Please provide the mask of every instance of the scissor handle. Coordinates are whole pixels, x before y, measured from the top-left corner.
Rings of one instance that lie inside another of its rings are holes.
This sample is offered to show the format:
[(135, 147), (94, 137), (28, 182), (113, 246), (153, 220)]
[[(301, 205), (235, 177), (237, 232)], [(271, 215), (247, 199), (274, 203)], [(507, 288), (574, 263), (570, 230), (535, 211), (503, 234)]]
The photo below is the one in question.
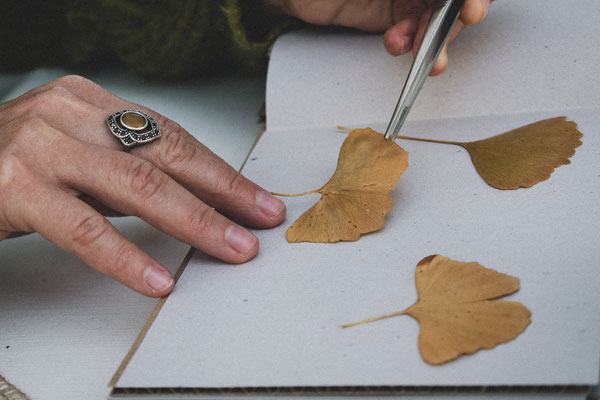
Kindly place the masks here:
[(438, 1), (434, 7), (432, 14), (425, 29), (423, 38), (414, 60), (397, 104), (385, 134), (385, 138), (389, 140), (395, 140), (415, 100), (432, 68), (440, 52), (444, 46), (457, 20), (465, 0), (450, 0), (446, 1)]

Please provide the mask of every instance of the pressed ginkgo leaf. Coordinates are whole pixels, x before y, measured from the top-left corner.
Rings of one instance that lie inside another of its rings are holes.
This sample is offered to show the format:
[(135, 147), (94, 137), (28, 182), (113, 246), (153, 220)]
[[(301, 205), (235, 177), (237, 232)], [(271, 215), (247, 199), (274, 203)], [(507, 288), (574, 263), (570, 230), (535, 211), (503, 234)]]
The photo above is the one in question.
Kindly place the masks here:
[[(536, 122), (487, 139), (471, 142), (462, 142), (428, 139), (403, 136), (398, 136), (398, 139), (412, 140), (461, 146), (469, 152), (473, 163), (478, 173), (490, 186), (504, 190), (523, 188), (527, 188), (548, 179), (555, 168), (570, 163), (569, 158), (575, 154), (575, 149), (582, 144), (580, 140), (583, 135), (577, 128), (577, 123), (570, 121), (566, 121), (566, 117), (557, 117)], [(340, 126), (339, 129), (349, 130)]]
[(479, 174), (489, 185), (501, 189), (516, 189), (520, 187), (530, 187), (549, 178), (554, 169), (562, 165), (571, 163), (569, 159), (575, 154), (575, 148), (581, 145), (580, 139), (583, 135), (578, 131), (576, 122), (566, 121), (566, 117), (559, 117), (537, 122), (493, 137), (488, 139), (460, 144), (470, 153), (472, 161)]
[(394, 142), (385, 140), (383, 135), (367, 128), (353, 130), (344, 142), (341, 148), (335, 173), (332, 177), (322, 188), (308, 193), (320, 193), (322, 197), (316, 204), (302, 215), (287, 231), (286, 235), (288, 242), (321, 242), (356, 241), (362, 234), (378, 230), (384, 225), (386, 213), (394, 206), (389, 192), (395, 188), (396, 183), (408, 165), (408, 153)]
[(407, 314), (415, 318), (420, 323), (420, 331), (418, 343), (421, 355), (426, 362), (436, 365), (450, 361), (463, 354), (471, 354), (480, 349), (489, 349), (513, 339), (523, 332), (529, 323), (530, 311), (519, 302), (496, 300), (496, 298), (516, 292), (519, 288), (519, 279), (484, 267), (475, 262), (460, 262), (438, 255), (426, 257), (416, 267), (415, 280), (418, 296), (417, 302), (405, 310), (387, 314), (342, 326), (345, 328), (393, 316)]

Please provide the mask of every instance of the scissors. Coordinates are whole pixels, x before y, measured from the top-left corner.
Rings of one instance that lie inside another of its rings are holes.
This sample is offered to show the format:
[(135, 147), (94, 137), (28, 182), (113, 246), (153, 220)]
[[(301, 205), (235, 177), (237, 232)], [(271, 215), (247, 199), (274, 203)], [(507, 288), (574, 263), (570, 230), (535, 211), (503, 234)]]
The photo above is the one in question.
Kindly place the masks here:
[(407, 78), (399, 99), (385, 133), (385, 140), (395, 140), (415, 100), (449, 36), (457, 20), (465, 0), (436, 0), (434, 3), (431, 17), (425, 29), (423, 38), (416, 55)]

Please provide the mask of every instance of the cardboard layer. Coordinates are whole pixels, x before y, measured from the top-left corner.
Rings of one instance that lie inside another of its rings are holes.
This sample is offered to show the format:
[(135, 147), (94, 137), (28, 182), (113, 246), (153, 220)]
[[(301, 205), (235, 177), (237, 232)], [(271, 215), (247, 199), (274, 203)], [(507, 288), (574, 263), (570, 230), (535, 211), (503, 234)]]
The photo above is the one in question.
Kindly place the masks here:
[[(600, 109), (567, 112), (568, 118), (578, 122), (584, 136), (571, 164), (558, 168), (550, 179), (531, 188), (505, 192), (489, 187), (475, 171), (465, 150), (452, 146), (403, 141), (402, 145), (409, 153), (409, 166), (392, 194), (395, 203), (383, 230), (362, 237), (358, 242), (330, 244), (290, 244), (285, 241), (286, 227), (315, 202), (316, 196), (287, 199), (288, 218), (278, 229), (255, 231), (262, 243), (259, 257), (241, 266), (232, 266), (196, 253), (119, 381), (118, 387), (201, 387), (205, 388), (364, 385), (368, 386), (563, 385), (591, 385), (597, 383), (600, 328), (597, 289), (600, 285), (598, 237), (600, 233), (600, 187), (598, 183), (600, 167)], [(338, 326), (379, 313), (403, 308), (415, 302), (414, 267), (424, 256), (440, 253), (461, 261), (474, 261), (521, 279), (521, 290), (505, 299), (517, 299), (532, 311), (532, 324), (516, 340), (437, 367), (422, 362), (417, 349), (418, 323), (400, 317), (345, 330)], [(268, 189), (280, 192), (300, 192), (323, 185), (335, 168), (337, 152), (346, 135), (330, 128), (262, 135), (243, 172)], [(505, 116), (415, 122), (407, 126), (414, 135), (472, 141), (552, 116), (546, 113)]]
[(463, 395), (470, 400), (505, 400), (519, 398), (546, 400), (546, 399), (569, 400), (585, 400), (591, 388), (585, 386), (575, 386), (513, 387), (509, 388), (505, 387), (422, 387), (414, 386), (401, 388), (391, 387), (319, 387), (312, 388), (300, 387), (270, 388), (242, 388), (220, 389), (184, 388), (129, 388), (113, 390), (110, 399), (117, 399), (125, 397), (129, 399), (146, 399), (155, 397), (182, 400), (215, 398), (236, 400), (245, 399), (286, 399), (290, 397), (309, 400), (338, 399), (342, 396), (359, 396), (364, 399), (381, 400), (388, 399), (392, 396), (400, 397), (404, 400), (423, 400), (423, 398), (439, 400), (444, 400), (451, 396)]
[[(596, 0), (563, 1), (559, 0), (503, 0), (494, 2), (486, 19), (480, 24), (465, 29), (449, 47), (449, 67), (443, 75), (427, 79), (409, 115), (409, 120), (426, 120), (434, 118), (451, 118), (600, 107), (600, 76), (598, 72), (600, 52), (596, 51), (600, 30), (598, 4)], [(411, 53), (395, 58), (386, 53), (381, 36), (348, 32), (328, 33), (305, 31), (285, 35), (276, 43), (271, 56), (267, 86), (267, 130), (279, 130), (314, 127), (388, 122), (398, 98), (412, 61)]]
[[(196, 253), (117, 384), (122, 388), (253, 388), (359, 386), (426, 386), (589, 385), (597, 383), (600, 328), (597, 289), (600, 285), (598, 236), (599, 226), (600, 98), (597, 69), (600, 53), (590, 50), (590, 43), (600, 36), (596, 0), (566, 3), (558, 0), (506, 0), (494, 3), (484, 23), (464, 31), (450, 49), (450, 67), (442, 77), (428, 79), (401, 134), (464, 141), (481, 139), (543, 119), (564, 115), (577, 122), (585, 136), (570, 165), (561, 166), (546, 180), (530, 189), (504, 192), (491, 188), (477, 175), (466, 151), (457, 147), (402, 141), (401, 145), (409, 151), (409, 166), (392, 196), (396, 205), (388, 215), (384, 229), (352, 243), (324, 244), (287, 244), (284, 230), (318, 199), (318, 195), (286, 200), (288, 219), (280, 228), (256, 232), (262, 242), (259, 257), (237, 268)], [(321, 187), (332, 175), (344, 134), (335, 130), (335, 125), (383, 130), (395, 104), (411, 61), (410, 56), (395, 58), (386, 55), (379, 36), (343, 32), (330, 35), (310, 31), (292, 33), (281, 38), (273, 49), (267, 84), (267, 132), (252, 153), (243, 172), (265, 188), (282, 193), (296, 193)], [(415, 264), (425, 256), (438, 253), (463, 261), (474, 261), (521, 279), (521, 290), (512, 296), (532, 310), (532, 324), (514, 341), (440, 367), (427, 366), (420, 358), (417, 347), (418, 324), (413, 320), (393, 319), (344, 331), (338, 325), (411, 305), (416, 299), (413, 277)]]

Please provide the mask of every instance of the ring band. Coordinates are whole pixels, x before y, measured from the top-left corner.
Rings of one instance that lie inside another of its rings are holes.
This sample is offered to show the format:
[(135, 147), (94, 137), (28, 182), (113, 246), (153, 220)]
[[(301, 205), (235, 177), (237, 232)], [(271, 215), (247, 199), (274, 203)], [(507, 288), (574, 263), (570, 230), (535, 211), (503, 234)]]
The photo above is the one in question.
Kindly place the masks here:
[(107, 123), (112, 134), (118, 138), (125, 146), (130, 147), (138, 145), (145, 144), (157, 139), (161, 136), (160, 130), (154, 119), (144, 112), (137, 110), (123, 110), (109, 115), (106, 119)]

